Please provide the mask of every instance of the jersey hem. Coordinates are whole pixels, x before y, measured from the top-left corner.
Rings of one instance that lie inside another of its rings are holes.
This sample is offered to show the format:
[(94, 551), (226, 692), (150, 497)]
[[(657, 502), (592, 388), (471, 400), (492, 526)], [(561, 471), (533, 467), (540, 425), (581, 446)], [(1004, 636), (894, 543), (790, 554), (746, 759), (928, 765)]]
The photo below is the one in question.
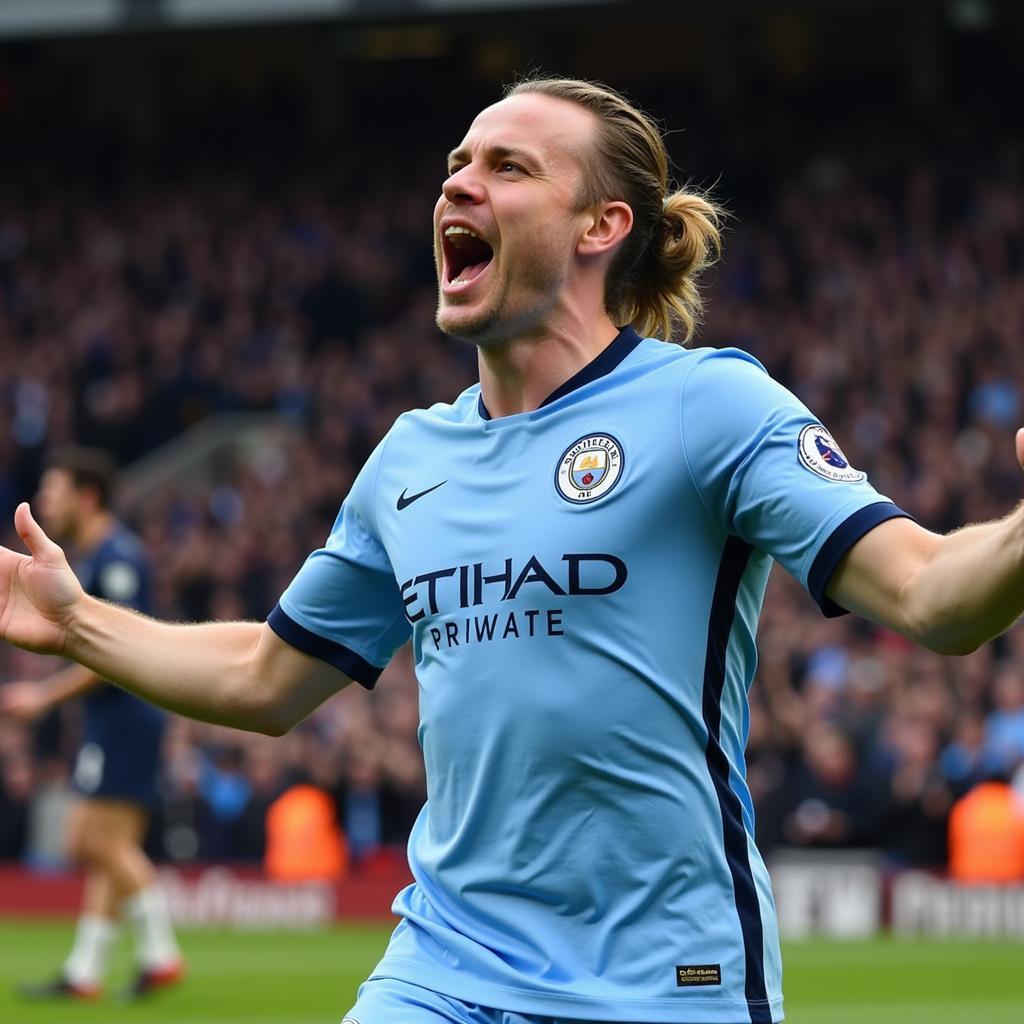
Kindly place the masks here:
[(642, 1020), (646, 1024), (749, 1024), (751, 1007), (769, 1009), (774, 1023), (783, 1019), (783, 1001), (781, 997), (762, 1001), (707, 999), (681, 995), (679, 999), (665, 998), (624, 1000), (559, 992), (540, 991), (477, 981), (466, 973), (429, 970), (423, 963), (403, 958), (390, 957), (370, 974), (370, 979), (393, 979), (416, 985), (457, 1000), (511, 1012), (559, 1017), (568, 1009), (576, 1020), (620, 1022)]
[(306, 654), (328, 663), (367, 689), (373, 689), (383, 669), (374, 666), (349, 648), (337, 642), (313, 632), (295, 621), (277, 603), (267, 619), (267, 624), (283, 641)]

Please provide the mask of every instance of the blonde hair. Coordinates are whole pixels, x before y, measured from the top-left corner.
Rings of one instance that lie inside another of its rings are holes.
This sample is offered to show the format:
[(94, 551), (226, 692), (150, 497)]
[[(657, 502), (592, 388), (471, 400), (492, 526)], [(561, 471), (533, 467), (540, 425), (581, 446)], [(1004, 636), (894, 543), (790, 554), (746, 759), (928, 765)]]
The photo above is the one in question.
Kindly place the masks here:
[(720, 257), (723, 210), (707, 195), (682, 189), (670, 192), (669, 163), (662, 135), (655, 122), (618, 92), (602, 84), (581, 80), (537, 76), (522, 80), (506, 89), (505, 97), (535, 93), (573, 102), (592, 112), (600, 122), (594, 147), (598, 159), (584, 159), (585, 174), (580, 208), (604, 201), (623, 200), (633, 209), (634, 225), (612, 262), (605, 285), (605, 308), (617, 325), (632, 324), (641, 334), (669, 339), (678, 333), (685, 344), (692, 338), (704, 307), (698, 284), (700, 274)]

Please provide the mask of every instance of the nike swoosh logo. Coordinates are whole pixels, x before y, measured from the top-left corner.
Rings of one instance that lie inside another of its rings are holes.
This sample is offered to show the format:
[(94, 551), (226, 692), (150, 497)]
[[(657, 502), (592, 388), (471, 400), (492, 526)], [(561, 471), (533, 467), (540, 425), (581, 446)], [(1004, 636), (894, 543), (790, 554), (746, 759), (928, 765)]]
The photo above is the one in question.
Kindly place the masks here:
[(420, 498), (434, 491), (447, 482), (445, 480), (425, 490), (409, 496), (406, 495), (406, 491), (404, 488), (402, 493), (398, 498), (396, 504), (397, 511), (401, 511)]

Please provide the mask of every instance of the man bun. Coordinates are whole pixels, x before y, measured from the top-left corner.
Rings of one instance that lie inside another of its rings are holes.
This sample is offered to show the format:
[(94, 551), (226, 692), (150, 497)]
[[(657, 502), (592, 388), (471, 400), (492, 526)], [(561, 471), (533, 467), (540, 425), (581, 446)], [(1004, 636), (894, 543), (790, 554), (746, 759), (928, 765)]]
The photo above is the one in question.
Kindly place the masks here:
[(699, 193), (678, 190), (665, 197), (661, 219), (655, 227), (650, 243), (623, 301), (631, 307), (622, 311), (641, 334), (670, 338), (677, 335), (684, 343), (691, 340), (703, 310), (703, 299), (698, 286), (700, 275), (718, 259), (721, 253), (721, 236), (722, 212), (712, 201)]

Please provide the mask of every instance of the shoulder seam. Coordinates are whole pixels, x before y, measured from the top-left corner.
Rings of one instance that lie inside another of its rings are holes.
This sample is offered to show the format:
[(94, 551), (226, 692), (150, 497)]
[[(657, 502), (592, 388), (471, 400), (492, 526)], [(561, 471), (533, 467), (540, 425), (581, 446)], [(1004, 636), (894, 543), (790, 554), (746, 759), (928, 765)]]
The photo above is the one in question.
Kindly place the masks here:
[(373, 519), (372, 525), (378, 541), (383, 549), (378, 520), (378, 484), (382, 466), (386, 452), (390, 445), (392, 438), (401, 419), (401, 415), (392, 425), (381, 441), (380, 454), (376, 462), (372, 487), (372, 498), (370, 506)]
[[(386, 453), (403, 416), (399, 416), (380, 442), (380, 452), (375, 469), (372, 487), (371, 508), (373, 519), (372, 525), (375, 539), (387, 560), (391, 576), (398, 590), (398, 582), (390, 555), (381, 536), (378, 520), (378, 488), (379, 478)], [(390, 624), (378, 631), (369, 643), (376, 649), (382, 639), (386, 637), (392, 628)], [(369, 657), (361, 655), (369, 663), (375, 667), (379, 657)], [(393, 656), (393, 652), (379, 671), (383, 672)], [(346, 645), (357, 654), (361, 653), (350, 645)]]
[[(734, 349), (712, 349), (688, 368), (683, 378), (680, 391), (680, 423), (684, 458), (696, 492), (702, 504), (715, 523), (719, 521), (712, 513), (705, 500), (690, 463), (686, 449), (685, 433), (682, 429), (685, 403), (685, 393), (690, 377), (697, 367), (707, 360), (720, 353), (727, 352), (730, 358), (737, 358), (732, 352), (738, 352), (745, 357), (742, 362), (757, 369), (765, 378), (776, 383), (771, 375), (759, 360), (742, 350)], [(759, 447), (755, 443), (736, 467), (733, 478), (728, 487), (728, 492), (731, 496), (734, 482), (739, 473), (749, 462)], [(730, 534), (733, 530), (731, 525), (722, 523)]]
[(697, 365), (703, 361), (703, 357), (694, 360), (691, 366), (687, 368), (681, 379), (679, 398), (679, 425), (681, 448), (684, 464), (698, 498), (702, 506), (713, 523), (718, 521), (712, 513), (704, 497), (691, 464), (687, 450), (685, 432), (683, 423), (685, 412), (685, 393), (689, 379)]

